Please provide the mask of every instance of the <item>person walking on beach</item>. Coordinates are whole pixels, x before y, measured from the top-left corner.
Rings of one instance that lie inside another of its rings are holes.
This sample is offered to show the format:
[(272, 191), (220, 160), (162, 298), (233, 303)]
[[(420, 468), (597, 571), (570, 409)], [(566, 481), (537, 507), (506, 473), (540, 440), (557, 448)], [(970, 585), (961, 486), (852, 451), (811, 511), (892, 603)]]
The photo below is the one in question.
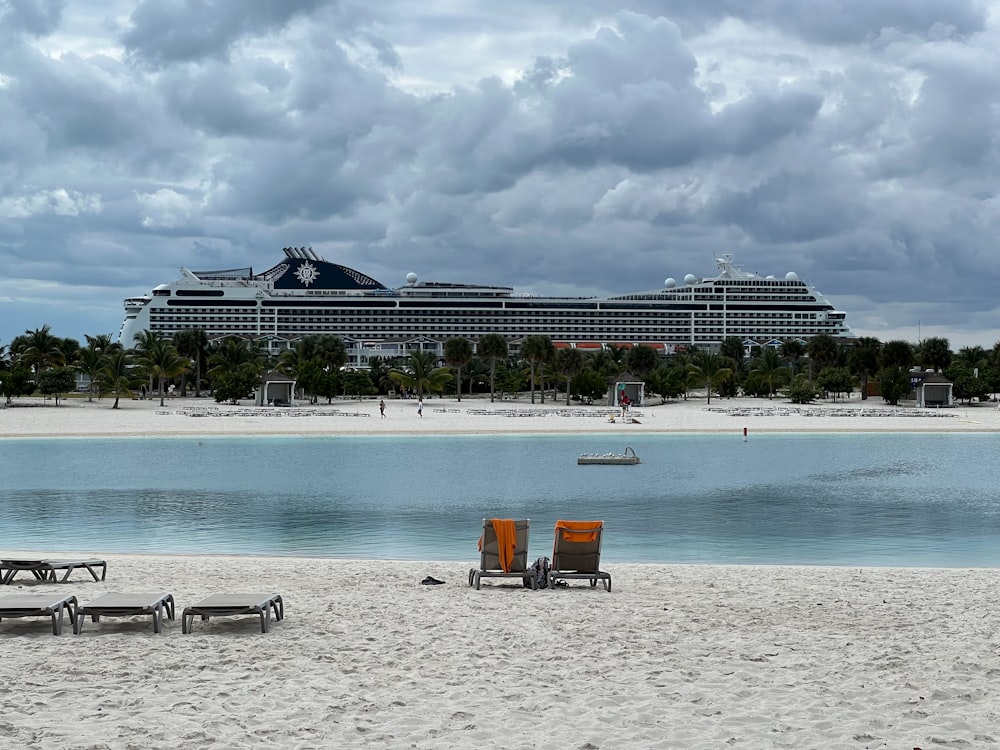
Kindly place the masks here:
[(418, 396), (417, 410), (418, 416), (422, 417), (423, 407), (423, 403), (422, 396)]
[(380, 399), (379, 406), (381, 418), (385, 418), (385, 405), (384, 400)]

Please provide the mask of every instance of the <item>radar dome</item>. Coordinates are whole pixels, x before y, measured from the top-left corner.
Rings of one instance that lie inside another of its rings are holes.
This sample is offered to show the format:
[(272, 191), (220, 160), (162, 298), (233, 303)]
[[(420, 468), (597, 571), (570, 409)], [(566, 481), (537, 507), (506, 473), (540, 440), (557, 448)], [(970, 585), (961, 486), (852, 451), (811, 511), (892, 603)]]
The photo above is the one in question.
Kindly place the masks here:
[(676, 285), (675, 279), (671, 278), (667, 278), (664, 283), (665, 288), (670, 289), (674, 288)]
[(418, 278), (417, 274), (411, 272), (406, 275), (406, 283), (412, 286), (417, 282)]
[(697, 277), (692, 274), (687, 274), (684, 278), (685, 284), (691, 285), (697, 283)]
[(793, 282), (800, 280), (795, 272), (788, 272), (785, 276), (785, 280)]

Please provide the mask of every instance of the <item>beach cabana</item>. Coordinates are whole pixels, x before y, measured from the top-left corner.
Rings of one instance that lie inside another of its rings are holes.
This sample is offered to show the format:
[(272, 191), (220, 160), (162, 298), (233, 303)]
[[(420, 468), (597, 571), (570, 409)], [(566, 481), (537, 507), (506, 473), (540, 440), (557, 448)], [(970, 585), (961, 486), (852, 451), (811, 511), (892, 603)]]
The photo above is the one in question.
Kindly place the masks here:
[(924, 408), (941, 407), (954, 407), (953, 390), (953, 384), (941, 375), (935, 372), (924, 372), (914, 388), (915, 392), (916, 406)]
[(271, 370), (264, 375), (256, 392), (255, 402), (257, 406), (273, 405), (278, 406), (287, 406), (292, 404), (296, 385), (295, 379), (276, 371)]
[(633, 405), (639, 407), (644, 406), (645, 382), (640, 378), (628, 372), (609, 378), (609, 390), (607, 396), (607, 405), (617, 407), (622, 395), (627, 395)]

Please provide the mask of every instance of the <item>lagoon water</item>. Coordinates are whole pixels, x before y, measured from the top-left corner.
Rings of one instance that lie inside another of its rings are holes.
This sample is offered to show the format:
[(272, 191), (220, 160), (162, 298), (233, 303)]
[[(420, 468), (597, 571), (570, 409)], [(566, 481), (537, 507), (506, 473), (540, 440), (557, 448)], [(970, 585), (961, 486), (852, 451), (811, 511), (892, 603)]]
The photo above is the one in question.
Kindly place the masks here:
[(609, 445), (604, 436), (233, 437), (0, 440), (3, 474), (0, 484), (0, 549), (287, 555), (428, 560), (477, 560), (475, 543), (483, 517), (531, 518), (530, 557), (550, 553), (553, 523), (559, 518), (606, 520), (604, 559), (613, 562), (855, 565), (859, 566), (1000, 567), (1000, 436), (940, 434), (752, 434), (747, 442), (734, 435), (643, 435), (630, 443), (643, 461), (639, 466), (577, 466), (580, 453), (622, 452), (626, 445)]

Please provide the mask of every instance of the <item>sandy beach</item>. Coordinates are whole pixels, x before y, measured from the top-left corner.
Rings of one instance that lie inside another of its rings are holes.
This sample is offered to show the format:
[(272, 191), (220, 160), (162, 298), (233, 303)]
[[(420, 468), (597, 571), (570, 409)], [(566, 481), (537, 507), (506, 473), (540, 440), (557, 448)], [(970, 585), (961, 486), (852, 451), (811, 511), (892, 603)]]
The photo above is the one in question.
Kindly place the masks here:
[[(2, 734), (10, 747), (125, 750), (132, 747), (419, 748), (864, 748), (995, 747), (1000, 741), (1000, 641), (991, 618), (1000, 608), (1000, 570), (611, 565), (613, 592), (581, 586), (538, 592), (496, 582), (477, 592), (467, 586), (468, 567), (476, 561), (472, 540), (468, 563), (365, 561), (330, 559), (107, 555), (98, 550), (19, 550), (14, 539), (1, 540), (3, 557), (99, 556), (108, 560), (107, 581), (95, 582), (78, 570), (67, 584), (39, 583), (23, 574), (0, 593), (72, 593), (84, 604), (106, 592), (171, 592), (179, 610), (214, 592), (275, 590), (285, 598), (286, 618), (264, 636), (255, 618), (218, 618), (183, 636), (178, 619), (154, 636), (149, 618), (106, 619), (54, 638), (46, 619), (4, 619), (0, 625), (5, 680)], [(206, 434), (379, 434), (594, 431), (623, 436), (637, 432), (724, 431), (989, 431), (1000, 429), (1000, 413), (990, 404), (911, 416), (883, 416), (881, 400), (819, 405), (806, 413), (780, 401), (713, 400), (711, 412), (703, 400), (638, 408), (634, 422), (561, 414), (469, 413), (473, 410), (532, 410), (526, 402), (427, 400), (422, 418), (411, 401), (387, 401), (387, 418), (380, 419), (376, 400), (317, 406), (314, 414), (191, 416), (193, 409), (231, 411), (207, 399), (167, 401), (126, 401), (115, 411), (108, 401), (0, 408), (0, 435), (5, 437)], [(447, 581), (438, 587), (419, 584), (426, 575)]]
[(780, 399), (713, 399), (709, 405), (703, 397), (660, 404), (658, 398), (631, 410), (628, 420), (609, 421), (606, 415), (618, 411), (607, 407), (536, 401), (534, 406), (527, 397), (490, 403), (489, 398), (426, 399), (421, 417), (417, 412), (417, 400), (386, 400), (386, 417), (381, 419), (377, 399), (348, 400), (286, 408), (217, 404), (210, 398), (167, 399), (161, 407), (159, 400), (121, 400), (119, 409), (112, 409), (112, 398), (92, 401), (75, 397), (55, 407), (52, 401), (19, 398), (12, 407), (0, 407), (0, 437), (174, 435), (320, 434), (544, 433), (583, 432), (626, 436), (638, 433), (741, 432), (745, 426), (750, 434), (761, 432), (873, 432), (923, 431), (944, 432), (990, 432), (1000, 430), (1000, 411), (995, 404), (979, 404), (948, 409), (922, 409), (886, 406), (881, 399), (826, 401), (802, 407)]

